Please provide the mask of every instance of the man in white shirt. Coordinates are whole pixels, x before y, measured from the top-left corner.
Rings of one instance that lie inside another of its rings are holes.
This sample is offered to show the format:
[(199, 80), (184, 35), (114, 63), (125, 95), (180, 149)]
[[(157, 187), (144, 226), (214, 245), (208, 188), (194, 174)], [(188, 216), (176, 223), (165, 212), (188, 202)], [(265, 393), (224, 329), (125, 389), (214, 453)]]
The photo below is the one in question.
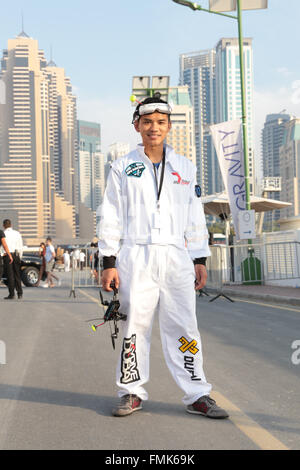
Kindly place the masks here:
[(11, 221), (8, 219), (4, 219), (3, 224), (4, 232), (8, 249), (11, 254), (13, 259), (12, 264), (8, 255), (4, 256), (4, 267), (7, 275), (9, 295), (4, 300), (13, 300), (15, 297), (15, 289), (20, 300), (23, 295), (22, 283), (21, 282), (20, 269), (21, 259), (23, 251), (23, 243), (21, 235), (17, 230), (13, 230)]
[(68, 251), (65, 251), (63, 255), (64, 259), (64, 266), (65, 272), (69, 272), (70, 270), (70, 255)]
[(84, 267), (85, 257), (85, 253), (82, 251), (81, 251), (79, 256), (80, 262), (80, 267), (81, 271), (82, 271)]
[(80, 251), (77, 247), (73, 253), (73, 256), (74, 268), (77, 269), (79, 268), (80, 256)]

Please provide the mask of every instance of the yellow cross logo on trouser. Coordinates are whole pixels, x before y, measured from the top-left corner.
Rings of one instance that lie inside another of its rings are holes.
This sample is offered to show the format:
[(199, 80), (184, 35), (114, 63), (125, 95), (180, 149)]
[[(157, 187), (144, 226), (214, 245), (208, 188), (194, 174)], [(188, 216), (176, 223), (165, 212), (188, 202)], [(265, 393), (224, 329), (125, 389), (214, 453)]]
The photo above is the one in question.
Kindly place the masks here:
[(182, 344), (183, 345), (179, 348), (180, 350), (180, 351), (184, 353), (188, 351), (194, 355), (200, 350), (195, 346), (197, 346), (197, 342), (194, 340), (193, 340), (190, 342), (185, 338), (182, 336), (179, 340)]

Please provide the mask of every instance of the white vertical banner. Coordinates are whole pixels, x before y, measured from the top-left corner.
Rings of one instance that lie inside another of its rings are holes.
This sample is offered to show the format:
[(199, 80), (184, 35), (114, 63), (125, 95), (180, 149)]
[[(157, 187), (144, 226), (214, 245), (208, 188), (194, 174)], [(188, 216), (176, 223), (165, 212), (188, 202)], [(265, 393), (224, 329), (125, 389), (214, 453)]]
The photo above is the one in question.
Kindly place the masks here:
[(240, 239), (239, 220), (239, 211), (246, 210), (246, 197), (243, 148), (242, 127), (240, 120), (234, 120), (210, 126), (210, 128), (218, 159), (223, 180), (228, 197), (234, 226), (237, 239)]

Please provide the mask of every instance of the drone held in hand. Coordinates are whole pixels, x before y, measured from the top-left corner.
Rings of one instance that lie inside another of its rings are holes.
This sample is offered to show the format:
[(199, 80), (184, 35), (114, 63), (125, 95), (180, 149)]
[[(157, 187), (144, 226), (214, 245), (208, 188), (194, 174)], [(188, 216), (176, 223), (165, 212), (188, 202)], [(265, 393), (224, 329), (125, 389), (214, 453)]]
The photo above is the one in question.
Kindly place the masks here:
[[(118, 289), (112, 283), (111, 286), (114, 292), (113, 299), (109, 302), (103, 299), (102, 293), (100, 288), (99, 292), (101, 304), (107, 308), (105, 312), (103, 320), (105, 320), (101, 324), (97, 325), (92, 325), (92, 329), (96, 332), (98, 328), (103, 325), (107, 322), (110, 322), (111, 337), (113, 348), (115, 350), (115, 341), (118, 337), (119, 329), (117, 323), (121, 320), (125, 321), (127, 319), (127, 315), (123, 314), (124, 313), (119, 312), (120, 304), (118, 297)], [(113, 331), (111, 326), (111, 322), (113, 322)]]

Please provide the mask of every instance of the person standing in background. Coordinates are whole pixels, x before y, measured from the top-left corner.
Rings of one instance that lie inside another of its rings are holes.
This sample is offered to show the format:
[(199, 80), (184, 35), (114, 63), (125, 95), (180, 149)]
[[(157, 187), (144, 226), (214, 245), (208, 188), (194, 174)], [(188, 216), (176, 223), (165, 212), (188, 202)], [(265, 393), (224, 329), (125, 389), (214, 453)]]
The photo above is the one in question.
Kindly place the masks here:
[(3, 274), (3, 257), (7, 255), (9, 256), (10, 262), (11, 264), (13, 261), (13, 259), (10, 253), (5, 239), (5, 235), (3, 231), (1, 229), (0, 232), (0, 286), (2, 282), (1, 281)]
[(42, 261), (39, 273), (39, 277), (37, 282), (36, 287), (39, 287), (43, 274), (46, 268), (45, 256), (46, 252), (46, 246), (44, 242), (43, 241), (40, 245), (39, 256), (41, 257)]
[(69, 250), (66, 250), (63, 255), (64, 261), (64, 268), (65, 272), (69, 272), (70, 270), (70, 255), (68, 251)]
[(58, 277), (57, 277), (51, 272), (53, 268), (55, 262), (55, 258), (56, 254), (55, 255), (55, 250), (52, 244), (52, 240), (49, 236), (46, 241), (46, 252), (45, 257), (46, 265), (47, 279), (47, 283), (44, 287), (54, 287), (53, 278), (57, 281), (59, 287), (61, 283)]
[(94, 254), (94, 277), (97, 285), (99, 285), (99, 281), (100, 263), (99, 254), (99, 250), (97, 250)]
[(77, 247), (73, 253), (73, 259), (74, 265), (74, 269), (79, 269), (80, 259), (80, 251)]
[(11, 255), (13, 260), (12, 262), (8, 255), (4, 256), (4, 267), (7, 274), (8, 285), (9, 295), (4, 300), (11, 300), (15, 298), (15, 290), (17, 291), (18, 299), (22, 299), (23, 291), (21, 282), (20, 269), (21, 259), (23, 251), (23, 243), (21, 235), (17, 230), (13, 230), (11, 221), (9, 219), (5, 219), (3, 222), (4, 233), (5, 235), (7, 246)]
[(85, 257), (85, 253), (82, 251), (81, 251), (79, 256), (80, 262), (80, 270), (82, 271), (84, 267)]

